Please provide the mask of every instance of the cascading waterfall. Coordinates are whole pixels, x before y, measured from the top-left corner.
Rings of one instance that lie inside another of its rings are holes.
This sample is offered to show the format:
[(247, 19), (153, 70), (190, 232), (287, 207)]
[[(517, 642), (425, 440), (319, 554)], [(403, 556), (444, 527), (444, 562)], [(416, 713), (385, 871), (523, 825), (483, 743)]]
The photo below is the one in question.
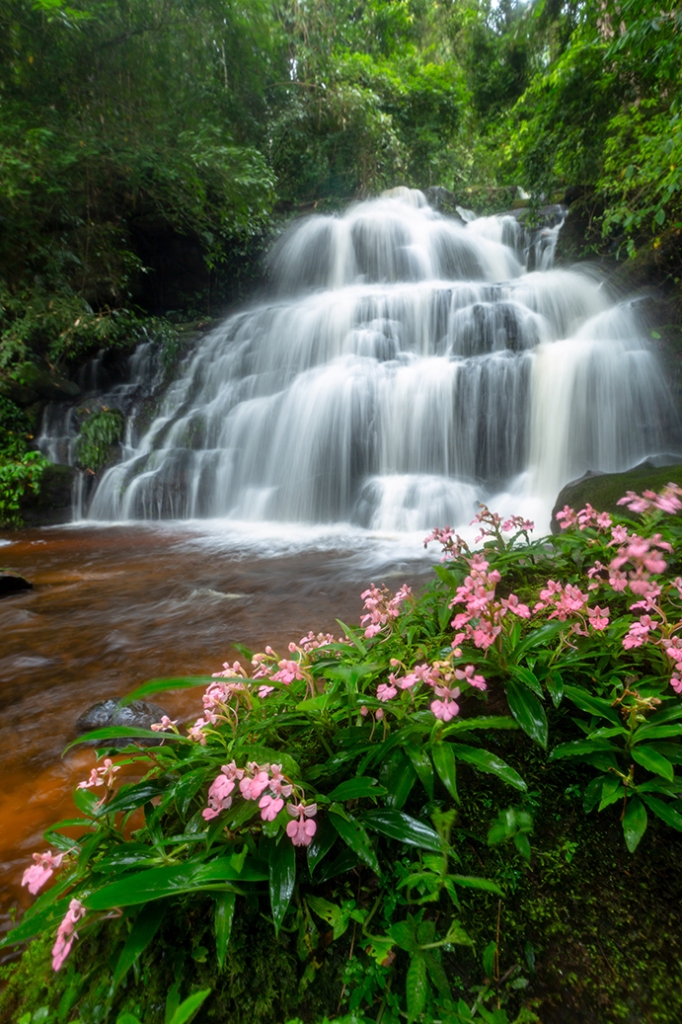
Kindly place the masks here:
[[(481, 218), (459, 223), (433, 212), (420, 192), (402, 189), (351, 207), (343, 216), (314, 216), (298, 223), (278, 242), (271, 256), (272, 298), (232, 316), (202, 341), (162, 400), (157, 418), (124, 461), (105, 472), (87, 514), (98, 520), (223, 517), (235, 520), (354, 524), (374, 530), (402, 531), (469, 522), (479, 501), (535, 517), (544, 528), (560, 486), (588, 470), (619, 471), (679, 444), (677, 417), (660, 368), (637, 323), (633, 301), (614, 304), (588, 271), (550, 269), (559, 222), (532, 241), (513, 218)], [(534, 272), (524, 270), (532, 249)]]

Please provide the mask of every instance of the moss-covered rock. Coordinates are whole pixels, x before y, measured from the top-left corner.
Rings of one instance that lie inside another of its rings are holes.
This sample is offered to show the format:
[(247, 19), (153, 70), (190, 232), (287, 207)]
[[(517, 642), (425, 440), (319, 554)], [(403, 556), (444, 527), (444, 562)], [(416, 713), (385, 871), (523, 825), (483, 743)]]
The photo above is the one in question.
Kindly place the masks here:
[(600, 511), (605, 511), (615, 514), (623, 511), (616, 503), (630, 490), (640, 493), (645, 489), (658, 491), (668, 483), (672, 482), (682, 486), (682, 462), (661, 467), (656, 467), (650, 462), (645, 462), (639, 466), (623, 473), (606, 474), (590, 473), (581, 478), (566, 485), (558, 496), (552, 514), (552, 532), (557, 536), (561, 531), (555, 519), (556, 512), (568, 505), (576, 510), (583, 508), (588, 503)]

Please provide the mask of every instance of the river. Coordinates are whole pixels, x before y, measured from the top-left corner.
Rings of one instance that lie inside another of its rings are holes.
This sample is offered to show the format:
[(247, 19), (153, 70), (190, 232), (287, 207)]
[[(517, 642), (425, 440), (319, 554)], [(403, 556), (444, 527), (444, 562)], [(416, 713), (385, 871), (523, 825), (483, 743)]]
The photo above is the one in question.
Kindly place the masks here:
[[(34, 583), (34, 589), (0, 601), (0, 749), (2, 753), (2, 789), (0, 793), (0, 932), (9, 928), (11, 906), (27, 907), (33, 899), (19, 885), (33, 851), (46, 849), (41, 833), (54, 821), (75, 815), (70, 790), (95, 765), (92, 749), (76, 749), (62, 759), (63, 748), (75, 737), (75, 721), (93, 702), (125, 694), (151, 678), (210, 674), (237, 656), (235, 641), (261, 651), (267, 642), (285, 654), (287, 643), (313, 631), (340, 631), (335, 619), (357, 623), (362, 610), (361, 592), (369, 582), (385, 580), (393, 590), (406, 581), (416, 586), (430, 573), (417, 537), (410, 540), (304, 528), (284, 530), (267, 540), (258, 532), (237, 533), (232, 523), (196, 522), (181, 524), (78, 525), (6, 533), (0, 549), (0, 566), (19, 572)], [(175, 717), (196, 718), (201, 689), (163, 694), (156, 700)]]

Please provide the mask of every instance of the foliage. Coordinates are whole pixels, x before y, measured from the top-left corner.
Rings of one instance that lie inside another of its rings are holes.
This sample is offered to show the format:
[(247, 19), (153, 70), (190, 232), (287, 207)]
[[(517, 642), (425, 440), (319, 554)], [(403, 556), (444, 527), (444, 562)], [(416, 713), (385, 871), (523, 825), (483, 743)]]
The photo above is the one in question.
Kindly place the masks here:
[[(297, 998), (333, 967), (333, 944), (351, 941), (351, 955), (339, 978), (342, 1005), (363, 1020), (385, 1019), (508, 1021), (506, 1011), (487, 1008), (504, 994), (494, 941), (482, 955), (487, 982), (471, 1005), (451, 969), (457, 946), (470, 951), (477, 904), (515, 891), (507, 854), (491, 877), (472, 871), (460, 845), (458, 819), (476, 799), (475, 777), (496, 783), (487, 843), (530, 861), (542, 819), (534, 820), (524, 768), (531, 757), (581, 799), (586, 812), (616, 810), (629, 853), (642, 843), (650, 815), (675, 831), (682, 831), (677, 765), (682, 763), (681, 580), (675, 577), (682, 489), (672, 486), (623, 499), (639, 520), (565, 508), (559, 515), (564, 533), (529, 543), (530, 524), (514, 517), (504, 522), (485, 508), (477, 517), (484, 546), (476, 553), (449, 529), (433, 531), (445, 552), (434, 584), (417, 600), (405, 586), (394, 595), (385, 588), (368, 587), (361, 628), (346, 627), (344, 637), (307, 635), (282, 658), (270, 648), (251, 656), (250, 677), (238, 661), (213, 676), (203, 696), (203, 713), (186, 734), (166, 717), (150, 730), (111, 728), (89, 734), (105, 758), (73, 795), (80, 817), (56, 824), (45, 836), (58, 853), (37, 854), (24, 879), (34, 893), (59, 869), (57, 884), (42, 895), (5, 942), (20, 942), (59, 925), (52, 963), (59, 970), (79, 932), (109, 935), (115, 946), (106, 995), (107, 1013), (119, 1006), (131, 967), (152, 953), (168, 909), (178, 921), (201, 905), (201, 949), (211, 910), (213, 955), (221, 972), (244, 914), (264, 915), (275, 933), (294, 937), (302, 967)], [(206, 686), (206, 679), (151, 681), (126, 699), (140, 698), (176, 687)], [(128, 738), (132, 744), (113, 763), (106, 742)], [(116, 785), (117, 772), (129, 765), (142, 781)], [(534, 1019), (523, 1009), (518, 1021)]]
[(0, 395), (0, 528), (15, 527), (22, 525), (20, 508), (22, 499), (28, 491), (39, 492), (41, 476), (49, 463), (39, 452), (30, 450), (29, 443), (31, 437), (28, 420), (20, 408), (11, 400)]
[(78, 465), (92, 473), (98, 473), (111, 459), (111, 446), (118, 443), (122, 439), (124, 427), (124, 418), (120, 410), (103, 408), (89, 415), (82, 424), (76, 443), (76, 449)]

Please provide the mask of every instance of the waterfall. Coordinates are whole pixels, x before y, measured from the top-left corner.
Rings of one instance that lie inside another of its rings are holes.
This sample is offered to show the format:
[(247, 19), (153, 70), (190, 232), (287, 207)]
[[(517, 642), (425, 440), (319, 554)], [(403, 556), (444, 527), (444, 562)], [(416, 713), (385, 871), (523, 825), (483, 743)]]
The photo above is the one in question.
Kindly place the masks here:
[(613, 303), (597, 278), (587, 270), (551, 269), (561, 216), (537, 233), (526, 232), (514, 217), (451, 219), (434, 212), (416, 190), (401, 189), (352, 206), (342, 216), (313, 216), (292, 225), (270, 255), (271, 297), (235, 314), (202, 340), (162, 399), (156, 418), (139, 439), (130, 438), (124, 461), (105, 472), (91, 500), (88, 517), (100, 520), (219, 517), (235, 520), (354, 524), (374, 530), (402, 531), (469, 522), (481, 500), (503, 510), (532, 513), (544, 529), (560, 486), (588, 470), (621, 471), (679, 444), (677, 416), (661, 370), (638, 322), (634, 301)]

